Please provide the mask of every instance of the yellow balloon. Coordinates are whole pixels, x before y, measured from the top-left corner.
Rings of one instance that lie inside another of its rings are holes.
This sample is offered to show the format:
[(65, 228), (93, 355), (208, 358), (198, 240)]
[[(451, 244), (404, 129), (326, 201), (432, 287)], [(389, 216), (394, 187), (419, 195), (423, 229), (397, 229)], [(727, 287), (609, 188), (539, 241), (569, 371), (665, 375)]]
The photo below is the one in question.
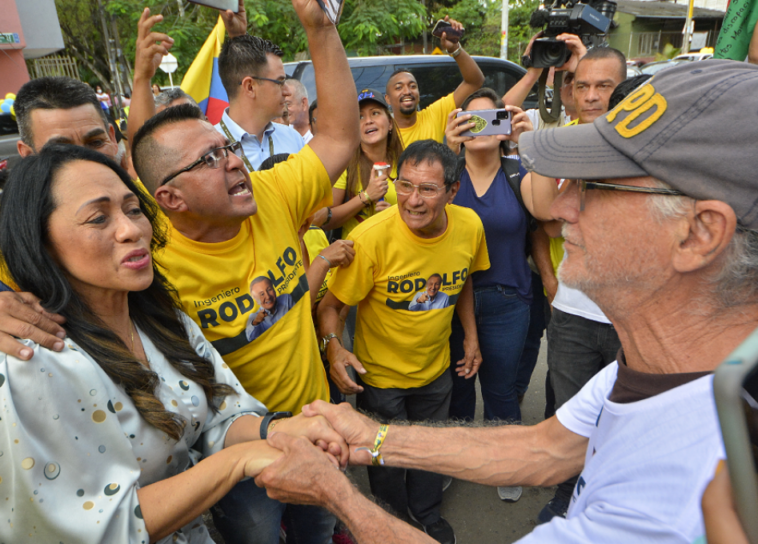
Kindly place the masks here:
[(15, 100), (16, 99), (16, 95), (13, 93), (8, 93), (5, 95), (5, 99), (11, 99)]

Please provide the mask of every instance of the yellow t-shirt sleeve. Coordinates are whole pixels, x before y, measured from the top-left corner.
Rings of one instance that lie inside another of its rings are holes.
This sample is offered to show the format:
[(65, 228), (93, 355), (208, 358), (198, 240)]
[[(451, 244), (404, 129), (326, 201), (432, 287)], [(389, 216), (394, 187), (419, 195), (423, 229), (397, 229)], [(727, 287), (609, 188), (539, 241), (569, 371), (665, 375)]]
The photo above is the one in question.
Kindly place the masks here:
[[(367, 297), (374, 286), (374, 273), (375, 265), (370, 256), (375, 254), (375, 245), (364, 237), (359, 237), (354, 243), (355, 256), (353, 262), (347, 267), (337, 267), (333, 269), (332, 275), (328, 282), (328, 289), (343, 303), (350, 306), (356, 305)], [(354, 239), (350, 235), (347, 239)]]
[(346, 190), (347, 188), (347, 170), (345, 170), (340, 176), (334, 185), (334, 189)]
[(429, 122), (439, 130), (441, 130), (443, 135), (447, 125), (447, 117), (456, 107), (454, 97), (454, 93), (451, 93), (429, 105), (427, 109), (429, 112), (430, 120)]
[(486, 242), (486, 238), (481, 220), (479, 220), (478, 242), (478, 246), (476, 250), (474, 263), (472, 265), (471, 272), (475, 272), (489, 269), (491, 265), (489, 258), (487, 245)]
[(287, 161), (277, 164), (271, 169), (262, 172), (258, 171), (250, 173), (255, 197), (256, 186), (263, 186), (272, 187), (283, 199), (286, 205), (286, 210), (293, 224), (299, 227), (305, 220), (309, 216), (319, 209), (332, 204), (332, 188), (329, 176), (322, 162), (310, 146), (306, 146), (296, 154), (291, 155)]

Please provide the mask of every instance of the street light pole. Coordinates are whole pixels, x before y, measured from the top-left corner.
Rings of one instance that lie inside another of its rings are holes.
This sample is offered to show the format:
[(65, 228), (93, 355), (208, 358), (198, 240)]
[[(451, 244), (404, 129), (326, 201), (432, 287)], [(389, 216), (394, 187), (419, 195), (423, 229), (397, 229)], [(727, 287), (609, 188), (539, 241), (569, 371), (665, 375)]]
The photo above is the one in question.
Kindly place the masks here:
[(502, 0), (502, 7), (501, 30), (501, 43), (500, 58), (506, 60), (507, 60), (508, 36), (509, 14), (509, 7), (508, 0)]
[(688, 12), (685, 24), (684, 33), (684, 37), (682, 49), (683, 54), (689, 53), (692, 26), (692, 21), (694, 6), (694, 0), (689, 0)]

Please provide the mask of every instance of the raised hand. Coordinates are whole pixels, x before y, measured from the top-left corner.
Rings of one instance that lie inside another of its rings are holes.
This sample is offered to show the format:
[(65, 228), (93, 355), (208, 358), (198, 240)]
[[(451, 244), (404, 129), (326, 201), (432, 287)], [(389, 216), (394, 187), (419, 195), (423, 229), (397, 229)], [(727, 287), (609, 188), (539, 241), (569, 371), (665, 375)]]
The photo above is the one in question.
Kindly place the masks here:
[[(443, 32), (440, 41), (441, 47), (449, 53), (453, 53), (458, 47), (459, 43), (459, 38), (452, 36), (448, 36), (447, 32)], [(450, 19), (448, 15), (443, 19), (451, 24), (452, 29), (459, 30), (464, 30), (463, 25), (459, 22), (453, 19)]]
[(175, 41), (166, 34), (152, 31), (153, 27), (164, 19), (161, 14), (150, 16), (150, 12), (149, 8), (145, 8), (140, 17), (138, 24), (138, 35), (136, 44), (134, 74), (136, 79), (150, 80), (155, 74), (164, 56), (168, 54)]
[(246, 34), (247, 30), (247, 18), (243, 0), (239, 0), (237, 13), (235, 13), (231, 10), (221, 11), (220, 14), (230, 38)]
[(386, 169), (380, 171), (372, 168), (370, 173), (368, 186), (366, 187), (365, 191), (373, 202), (377, 202), (387, 194), (389, 180)]
[(507, 139), (517, 143), (521, 134), (525, 132), (533, 131), (534, 129), (530, 118), (521, 108), (514, 106), (506, 106), (505, 109), (511, 112), (511, 134), (506, 136)]
[(461, 136), (462, 132), (469, 130), (475, 127), (475, 123), (470, 122), (472, 115), (468, 113), (456, 118), (457, 113), (462, 112), (461, 108), (457, 108), (448, 115), (447, 125), (445, 131), (446, 141), (449, 148), (457, 155), (460, 151), (462, 144), (469, 141), (473, 140), (473, 137), (467, 136)]

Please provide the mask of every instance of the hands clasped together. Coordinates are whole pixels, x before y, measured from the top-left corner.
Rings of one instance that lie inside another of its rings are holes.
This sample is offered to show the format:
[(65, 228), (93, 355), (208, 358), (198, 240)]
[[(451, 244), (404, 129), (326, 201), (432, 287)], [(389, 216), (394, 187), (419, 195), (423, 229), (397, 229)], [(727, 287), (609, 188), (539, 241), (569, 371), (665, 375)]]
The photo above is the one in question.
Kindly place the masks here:
[(357, 412), (347, 403), (335, 405), (318, 400), (303, 407), (302, 415), (283, 421), (268, 436), (267, 441), (269, 445), (281, 451), (281, 455), (258, 474), (255, 479), (257, 486), (265, 488), (271, 498), (288, 503), (325, 505), (330, 500), (327, 496), (330, 482), (334, 482), (337, 475), (335, 471), (346, 468), (348, 463), (363, 465), (371, 465), (372, 455), (363, 448), (372, 449), (380, 424)]

